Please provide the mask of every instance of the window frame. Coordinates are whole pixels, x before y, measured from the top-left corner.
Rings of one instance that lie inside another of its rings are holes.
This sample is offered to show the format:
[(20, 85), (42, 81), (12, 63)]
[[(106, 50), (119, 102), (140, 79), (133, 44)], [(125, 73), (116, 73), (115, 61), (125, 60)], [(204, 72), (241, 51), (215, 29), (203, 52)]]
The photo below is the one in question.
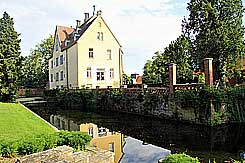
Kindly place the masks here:
[(112, 60), (112, 53), (111, 49), (107, 49), (108, 60)]
[(51, 74), (50, 78), (50, 82), (53, 82), (53, 74)]
[(96, 80), (99, 81), (105, 81), (105, 69), (97, 69), (96, 74)]
[(97, 32), (97, 39), (101, 41), (105, 40), (104, 39), (104, 35), (103, 32)]
[(62, 53), (60, 56), (60, 65), (63, 65), (64, 63), (64, 55)]
[(56, 79), (54, 80), (59, 81), (59, 74), (60, 73), (56, 72)]
[(89, 48), (89, 58), (92, 58), (90, 59), (94, 58), (94, 52), (93, 48)]
[(64, 72), (62, 70), (60, 73), (60, 81), (63, 81), (64, 79)]
[(55, 63), (57, 68), (59, 65), (59, 60), (58, 62), (59, 58), (57, 56), (56, 58), (56, 62)]
[(53, 70), (54, 67), (54, 63), (52, 59), (51, 61), (51, 67)]
[(110, 79), (114, 79), (114, 68), (110, 68)]
[(109, 143), (109, 151), (114, 152), (115, 150), (114, 142), (110, 142), (112, 143)]
[(92, 71), (91, 67), (87, 67), (87, 78), (92, 78)]

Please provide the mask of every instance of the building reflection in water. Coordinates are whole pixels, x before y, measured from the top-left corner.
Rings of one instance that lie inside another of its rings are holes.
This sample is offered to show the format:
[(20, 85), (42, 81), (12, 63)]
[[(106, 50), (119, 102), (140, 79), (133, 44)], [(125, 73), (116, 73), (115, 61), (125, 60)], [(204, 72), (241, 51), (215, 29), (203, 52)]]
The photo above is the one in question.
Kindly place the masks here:
[(99, 127), (95, 124), (91, 123), (87, 123), (81, 124), (79, 125), (72, 121), (60, 116), (61, 115), (51, 115), (50, 117), (50, 121), (53, 125), (59, 129), (66, 130), (75, 131), (79, 131), (87, 133), (92, 137), (92, 139), (90, 143), (91, 146), (95, 146), (95, 147), (113, 152), (114, 152), (114, 162), (117, 163), (120, 161), (123, 155), (123, 147), (125, 144), (125, 139), (123, 134), (117, 132), (111, 131), (108, 129), (103, 127)]

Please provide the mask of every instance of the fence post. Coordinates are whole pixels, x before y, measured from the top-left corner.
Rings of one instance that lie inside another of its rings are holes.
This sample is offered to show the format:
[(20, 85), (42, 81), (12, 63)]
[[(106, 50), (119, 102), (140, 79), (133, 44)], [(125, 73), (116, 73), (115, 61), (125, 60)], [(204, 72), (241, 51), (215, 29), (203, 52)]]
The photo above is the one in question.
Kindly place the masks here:
[(213, 86), (213, 67), (212, 62), (213, 58), (205, 58), (204, 61), (204, 66), (205, 80), (205, 84), (211, 86)]
[(169, 79), (170, 85), (169, 83), (170, 94), (173, 94), (174, 92), (174, 85), (176, 85), (176, 64), (172, 63), (169, 65)]

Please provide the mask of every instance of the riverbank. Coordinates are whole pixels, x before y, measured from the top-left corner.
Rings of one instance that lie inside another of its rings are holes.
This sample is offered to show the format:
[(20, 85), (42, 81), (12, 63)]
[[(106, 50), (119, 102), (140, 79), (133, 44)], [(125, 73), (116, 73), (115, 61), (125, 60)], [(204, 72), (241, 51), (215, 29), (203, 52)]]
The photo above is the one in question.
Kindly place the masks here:
[(38, 135), (47, 134), (51, 134), (55, 132), (55, 130), (50, 126), (38, 117), (33, 114), (33, 113), (29, 111), (19, 104), (13, 103), (0, 103), (0, 133), (0, 140), (5, 141), (13, 141), (18, 140), (22, 138), (29, 137), (29, 136), (34, 137)]

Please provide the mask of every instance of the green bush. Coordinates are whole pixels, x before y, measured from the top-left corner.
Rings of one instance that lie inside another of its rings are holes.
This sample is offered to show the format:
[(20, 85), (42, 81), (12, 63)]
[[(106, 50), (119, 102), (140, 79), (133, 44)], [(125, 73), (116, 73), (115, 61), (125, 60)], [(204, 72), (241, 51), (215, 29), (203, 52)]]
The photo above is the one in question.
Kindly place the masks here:
[(78, 150), (85, 150), (86, 145), (90, 142), (91, 138), (90, 136), (84, 133), (77, 131), (76, 132), (72, 131), (73, 132), (65, 131), (61, 131), (56, 133), (44, 135), (40, 135), (36, 137), (28, 136), (24, 138), (17, 140), (13, 142), (0, 141), (0, 156), (7, 157), (9, 157), (17, 155), (28, 155), (34, 153), (39, 152), (59, 146), (66, 145), (72, 147), (77, 151)]
[(198, 159), (196, 158), (194, 158), (190, 156), (183, 153), (184, 154), (171, 154), (166, 157), (162, 162), (163, 163), (200, 163)]
[(0, 141), (0, 156), (6, 157), (15, 156), (16, 154), (17, 148), (17, 144), (14, 142), (12, 142)]
[(57, 145), (59, 146), (63, 145), (67, 145), (74, 148), (76, 150), (84, 150), (86, 145), (87, 145), (88, 142), (90, 142), (91, 138), (90, 136), (81, 132), (77, 131), (70, 131), (72, 132), (65, 131), (61, 131), (57, 133), (58, 137)]

